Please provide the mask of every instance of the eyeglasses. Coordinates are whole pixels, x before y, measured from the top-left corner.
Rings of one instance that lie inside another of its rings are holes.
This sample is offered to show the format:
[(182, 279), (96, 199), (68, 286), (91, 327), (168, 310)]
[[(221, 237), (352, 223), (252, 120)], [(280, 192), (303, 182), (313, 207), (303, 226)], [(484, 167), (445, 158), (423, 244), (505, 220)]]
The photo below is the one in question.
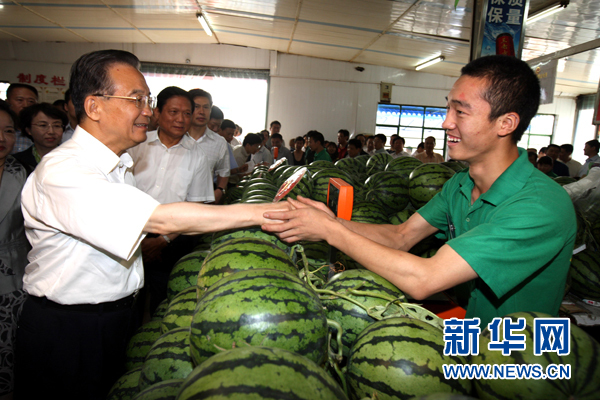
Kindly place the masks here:
[(143, 95), (135, 96), (119, 96), (113, 95), (97, 94), (92, 95), (95, 96), (109, 98), (115, 98), (122, 99), (135, 102), (136, 107), (140, 109), (144, 108), (148, 105), (152, 110), (156, 105), (156, 97)]
[(61, 124), (55, 123), (57, 124), (38, 123), (34, 124), (32, 123), (33, 126), (36, 126), (43, 131), (48, 131), (49, 129), (55, 131), (63, 131), (65, 127)]

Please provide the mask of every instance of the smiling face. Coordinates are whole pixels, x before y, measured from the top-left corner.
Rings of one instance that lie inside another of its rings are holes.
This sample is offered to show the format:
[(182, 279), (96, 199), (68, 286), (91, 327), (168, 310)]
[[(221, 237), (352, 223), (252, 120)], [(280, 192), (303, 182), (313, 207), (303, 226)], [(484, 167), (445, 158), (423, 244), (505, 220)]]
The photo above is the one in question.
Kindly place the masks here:
[[(145, 141), (149, 121), (152, 111), (147, 104), (139, 109), (135, 101), (125, 99), (94, 96), (87, 96), (86, 103), (92, 98), (95, 103), (89, 110), (93, 114), (89, 115), (90, 122), (86, 117), (82, 122), (82, 127), (90, 133), (94, 132), (98, 134), (105, 145), (119, 155), (127, 149)], [(143, 76), (136, 68), (126, 64), (114, 64), (108, 68), (108, 75), (112, 85), (112, 91), (109, 95), (133, 97), (149, 95), (149, 89)], [(86, 114), (88, 109), (86, 105)]]
[(34, 143), (38, 149), (45, 153), (57, 147), (61, 142), (64, 128), (60, 119), (54, 119), (39, 111), (38, 114), (33, 117), (31, 127), (26, 128), (28, 134), (32, 136)]
[[(160, 129), (159, 134), (168, 136), (174, 140), (180, 140), (190, 128), (192, 113), (192, 107), (189, 99), (181, 96), (174, 96), (167, 100), (158, 116), (158, 125)], [(154, 110), (158, 114), (158, 108)]]
[[(447, 112), (446, 118), (442, 126), (446, 130), (448, 137), (447, 143), (449, 155), (452, 159), (471, 162), (470, 163), (485, 159), (488, 155), (496, 149), (498, 135), (497, 120), (489, 121), (489, 117), (491, 110), (489, 103), (482, 98), (481, 94), (487, 85), (487, 80), (466, 76), (462, 76), (455, 83), (448, 97)], [(425, 148), (428, 153), (433, 143), (428, 143), (429, 139), (425, 141)]]

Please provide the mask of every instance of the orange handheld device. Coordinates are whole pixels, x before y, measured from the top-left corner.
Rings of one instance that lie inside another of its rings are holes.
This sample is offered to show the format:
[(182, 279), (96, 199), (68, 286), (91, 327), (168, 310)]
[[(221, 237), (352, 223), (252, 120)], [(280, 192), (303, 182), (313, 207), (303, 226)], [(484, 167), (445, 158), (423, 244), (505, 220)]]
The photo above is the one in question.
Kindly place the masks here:
[(328, 207), (335, 213), (337, 217), (347, 220), (351, 220), (353, 205), (353, 186), (347, 183), (343, 180), (339, 178), (330, 178), (328, 190), (327, 203)]

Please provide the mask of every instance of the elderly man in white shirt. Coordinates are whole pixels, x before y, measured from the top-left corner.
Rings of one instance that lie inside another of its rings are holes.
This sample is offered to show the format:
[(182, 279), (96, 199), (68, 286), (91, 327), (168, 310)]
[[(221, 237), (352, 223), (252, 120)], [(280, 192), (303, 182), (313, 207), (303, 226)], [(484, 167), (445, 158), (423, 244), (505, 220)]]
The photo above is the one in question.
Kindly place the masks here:
[(50, 392), (64, 399), (105, 399), (109, 388), (123, 372), (125, 348), (129, 331), (136, 328), (132, 324), (132, 308), (136, 294), (144, 283), (140, 244), (147, 232), (165, 235), (176, 233), (195, 234), (266, 223), (264, 213), (269, 210), (287, 208), (285, 204), (270, 204), (215, 206), (187, 202), (162, 204), (135, 187), (131, 169), (133, 162), (126, 150), (145, 141), (153, 100), (139, 67), (139, 60), (133, 54), (118, 50), (103, 50), (83, 55), (72, 67), (70, 85), (79, 124), (72, 139), (46, 155), (26, 183), (22, 193), (22, 206), (27, 237), (32, 246), (23, 282), (29, 297), (24, 304), (17, 333), (15, 398), (30, 399), (47, 397)]
[[(214, 198), (211, 174), (208, 167), (208, 160), (202, 149), (187, 133), (190, 127), (193, 109), (193, 103), (188, 93), (179, 87), (167, 87), (157, 95), (157, 106), (154, 110), (159, 130), (148, 132), (146, 141), (128, 150), (134, 162), (133, 174), (136, 180), (136, 187), (151, 196), (162, 204), (185, 201), (198, 202), (212, 202)], [(193, 244), (189, 237), (172, 235), (148, 235), (142, 242), (142, 254), (144, 261), (146, 280), (150, 295), (150, 314), (154, 311), (166, 296), (169, 273), (176, 262), (193, 249)]]
[(201, 89), (191, 89), (189, 94), (194, 103), (194, 110), (189, 134), (200, 146), (204, 151), (208, 158), (208, 164), (211, 175), (216, 177), (216, 183), (214, 187), (214, 194), (215, 202), (219, 203), (223, 195), (229, 179), (230, 173), (230, 169), (229, 152), (227, 148), (227, 142), (217, 133), (208, 128), (212, 105), (212, 96), (207, 92)]

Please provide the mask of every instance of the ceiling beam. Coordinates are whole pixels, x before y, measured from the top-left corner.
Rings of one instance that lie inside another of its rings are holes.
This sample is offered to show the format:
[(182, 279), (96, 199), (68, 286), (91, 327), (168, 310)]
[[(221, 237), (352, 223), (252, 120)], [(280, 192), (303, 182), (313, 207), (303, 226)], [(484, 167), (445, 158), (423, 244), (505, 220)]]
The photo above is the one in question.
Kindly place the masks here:
[(529, 64), (532, 65), (551, 60), (559, 59), (592, 50), (600, 47), (600, 39), (596, 39), (591, 41), (574, 46), (532, 59), (525, 61)]

